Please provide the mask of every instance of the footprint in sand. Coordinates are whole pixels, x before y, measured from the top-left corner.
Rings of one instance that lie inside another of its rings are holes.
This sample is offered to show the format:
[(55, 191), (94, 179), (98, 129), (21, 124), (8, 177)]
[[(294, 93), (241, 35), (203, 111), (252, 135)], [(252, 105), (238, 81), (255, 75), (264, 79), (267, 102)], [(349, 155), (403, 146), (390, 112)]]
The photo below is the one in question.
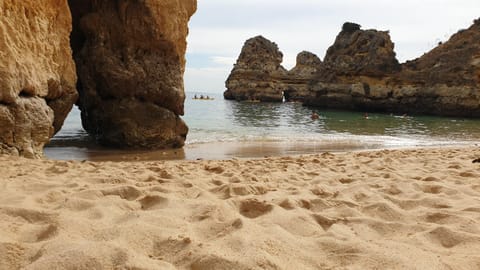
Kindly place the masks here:
[(284, 209), (287, 210), (292, 210), (296, 208), (296, 203), (293, 201), (287, 198), (287, 199), (282, 200), (278, 205)]
[(338, 180), (340, 183), (345, 184), (349, 184), (354, 182), (357, 180), (350, 178), (342, 178)]
[(219, 166), (213, 166), (205, 165), (204, 168), (206, 171), (218, 174), (222, 174), (225, 170), (223, 167)]
[(261, 185), (248, 185), (233, 183), (235, 184), (227, 184), (211, 189), (210, 192), (215, 194), (216, 195), (220, 198), (225, 200), (231, 198), (235, 196), (260, 195), (266, 194), (268, 191), (266, 187)]
[(480, 185), (475, 185), (471, 186), (472, 189), (478, 192), (480, 192)]
[(57, 225), (49, 224), (50, 225), (45, 225), (38, 229), (33, 232), (35, 238), (34, 242), (38, 242), (47, 240), (55, 236), (58, 232), (58, 227)]
[(362, 212), (367, 215), (376, 218), (378, 218), (389, 221), (396, 221), (401, 220), (403, 219), (403, 215), (389, 204), (380, 202), (381, 203), (376, 203), (368, 205), (362, 208)]
[(452, 223), (448, 221), (450, 220), (453, 219), (459, 220), (458, 217), (456, 217), (452, 215), (446, 213), (436, 212), (437, 213), (432, 213), (428, 214), (425, 216), (425, 220), (430, 223), (441, 224), (445, 224)]
[(148, 195), (139, 200), (139, 202), (142, 210), (150, 210), (161, 209), (167, 207), (168, 203), (168, 199), (164, 197), (157, 195)]
[(239, 208), (240, 214), (248, 218), (254, 219), (266, 214), (272, 211), (273, 209), (273, 205), (268, 204), (264, 202), (261, 202), (256, 199), (249, 199), (241, 202)]
[(461, 177), (468, 178), (480, 178), (480, 176), (477, 174), (472, 172), (466, 171), (467, 172), (462, 172), (459, 174)]
[(451, 169), (461, 169), (461, 165), (459, 164), (451, 164), (453, 165), (449, 165), (448, 168)]
[(63, 204), (64, 209), (65, 208), (74, 211), (83, 211), (91, 208), (95, 206), (96, 205), (92, 202), (85, 200), (77, 198), (66, 198)]
[(46, 169), (45, 172), (48, 174), (54, 174), (54, 175), (67, 173), (69, 169), (68, 164), (60, 163), (57, 164), (52, 166)]
[(437, 178), (432, 176), (427, 176), (429, 177), (422, 178), (421, 181), (428, 182), (437, 182), (441, 181)]
[(182, 236), (184, 235), (180, 235), (175, 237), (171, 236), (167, 238), (158, 239), (154, 240), (152, 253), (152, 257), (172, 257), (177, 254), (182, 253), (187, 253), (189, 249), (192, 245), (192, 241), (190, 237)]
[(159, 167), (151, 166), (153, 167), (149, 167), (148, 170), (153, 171), (151, 172), (157, 173), (160, 178), (167, 179), (173, 179), (174, 177), (173, 175), (163, 168)]
[(426, 237), (432, 242), (445, 248), (452, 248), (460, 244), (465, 241), (465, 238), (459, 233), (453, 231), (448, 228), (444, 227), (439, 227), (427, 233)]
[(404, 192), (395, 185), (390, 185), (390, 186), (381, 190), (381, 192), (383, 192), (390, 195), (394, 196), (399, 195), (403, 193)]
[(442, 186), (434, 185), (427, 185), (422, 187), (422, 190), (424, 193), (437, 194), (441, 193), (443, 191), (443, 187)]
[(123, 199), (130, 201), (136, 200), (138, 198), (142, 195), (142, 192), (138, 189), (134, 187), (130, 186), (122, 186), (124, 187), (119, 187), (101, 191), (104, 196), (118, 196)]
[(314, 214), (312, 216), (317, 223), (322, 227), (324, 231), (326, 231), (330, 229), (330, 227), (337, 223), (337, 220), (332, 219), (321, 215)]
[(212, 180), (212, 184), (214, 184), (216, 186), (221, 186), (225, 184), (223, 181), (219, 180)]
[[(190, 269), (193, 270), (200, 270), (221, 269), (251, 269), (251, 267), (243, 264), (237, 260), (235, 260), (219, 257), (221, 256), (211, 255), (201, 256), (191, 264)], [(272, 267), (272, 269), (280, 269), (274, 265), (276, 267)]]
[(21, 242), (25, 242), (32, 243), (44, 241), (52, 238), (57, 235), (58, 229), (57, 220), (58, 216), (57, 215), (45, 212), (28, 209), (18, 208), (0, 208), (0, 214), (3, 214), (8, 217), (14, 218), (18, 221), (14, 223), (18, 226), (15, 230)]

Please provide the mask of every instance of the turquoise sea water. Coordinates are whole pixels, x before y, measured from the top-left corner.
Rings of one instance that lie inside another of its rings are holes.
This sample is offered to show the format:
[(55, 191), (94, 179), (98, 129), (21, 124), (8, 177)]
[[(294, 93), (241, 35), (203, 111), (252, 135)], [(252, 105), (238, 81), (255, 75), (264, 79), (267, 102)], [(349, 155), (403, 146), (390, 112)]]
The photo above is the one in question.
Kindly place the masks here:
[[(193, 95), (202, 93), (187, 93), (184, 119), (190, 129), (185, 148), (179, 158), (197, 158), (202, 155), (201, 151), (209, 151), (229, 145), (258, 145), (273, 144), (284, 148), (289, 145), (304, 145), (295, 153), (320, 151), (323, 149), (343, 151), (357, 149), (374, 149), (385, 148), (472, 145), (480, 144), (480, 119), (447, 118), (427, 116), (404, 116), (369, 113), (368, 119), (364, 119), (364, 112), (352, 112), (307, 108), (298, 103), (259, 103), (228, 101), (220, 94), (204, 94), (214, 98), (214, 100), (194, 100)], [(52, 140), (46, 151), (47, 157), (62, 159), (82, 159), (108, 152), (116, 151), (99, 147), (92, 141), (81, 127), (79, 110), (75, 108), (67, 119), (63, 128)], [(312, 111), (316, 111), (321, 116), (316, 121), (310, 118)], [(262, 156), (260, 148), (255, 155)], [(189, 151), (194, 151), (195, 155), (188, 155)], [(315, 149), (311, 149), (310, 145), (315, 145)], [(236, 156), (233, 152), (229, 156)]]

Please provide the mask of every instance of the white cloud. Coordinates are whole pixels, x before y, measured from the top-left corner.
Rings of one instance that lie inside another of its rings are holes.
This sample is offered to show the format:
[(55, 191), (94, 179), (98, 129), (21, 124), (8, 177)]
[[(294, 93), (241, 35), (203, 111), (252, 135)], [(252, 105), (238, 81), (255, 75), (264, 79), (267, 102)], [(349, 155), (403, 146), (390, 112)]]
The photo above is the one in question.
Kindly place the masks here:
[(226, 66), (231, 67), (232, 67), (235, 62), (236, 62), (236, 58), (234, 57), (230, 57), (216, 56), (212, 56), (211, 58), (212, 62), (216, 63), (217, 64)]
[(188, 68), (187, 66), (185, 73), (185, 88), (187, 92), (222, 92), (225, 88), (225, 81), (228, 76), (231, 69), (223, 67), (211, 68), (212, 67), (198, 68)]

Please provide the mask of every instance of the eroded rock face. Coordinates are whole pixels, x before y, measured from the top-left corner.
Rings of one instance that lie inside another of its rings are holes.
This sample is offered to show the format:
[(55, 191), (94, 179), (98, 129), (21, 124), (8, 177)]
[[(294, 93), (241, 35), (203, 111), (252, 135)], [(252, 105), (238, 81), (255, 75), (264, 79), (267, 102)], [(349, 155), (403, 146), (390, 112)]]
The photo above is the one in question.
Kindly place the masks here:
[(273, 101), (282, 101), (283, 97), (283, 92), (285, 87), (281, 80), (288, 73), (281, 65), (283, 59), (283, 55), (276, 44), (261, 36), (257, 36), (246, 41), (243, 47), (240, 55), (231, 73), (226, 82), (227, 91), (224, 94), (225, 99), (242, 100)]
[(310, 81), (314, 79), (320, 71), (324, 68), (322, 62), (318, 56), (310, 52), (304, 51), (297, 55), (295, 67), (288, 72), (288, 76), (283, 79), (284, 85), (285, 83), (284, 97), (286, 101), (294, 101), (303, 102), (305, 97), (308, 97), (312, 91)]
[(289, 71), (289, 75), (295, 78), (305, 78), (312, 79), (322, 67), (322, 62), (318, 56), (312, 53), (307, 51), (303, 51), (297, 55), (296, 61), (296, 65), (293, 69)]
[(30, 157), (37, 157), (42, 156), (43, 147), (48, 141), (61, 127), (65, 118), (77, 98), (77, 93), (75, 88), (76, 76), (69, 41), (71, 26), (71, 17), (66, 0), (21, 1), (13, 0), (2, 0), (0, 6), (0, 153), (15, 154)]
[(394, 50), (394, 45), (390, 38), (388, 31), (366, 30), (361, 30), (360, 25), (352, 23), (345, 23), (332, 46), (327, 51), (324, 61), (329, 70), (328, 72), (333, 73), (337, 76), (362, 76), (382, 77), (400, 70), (400, 65), (397, 59)]
[(455, 34), (445, 43), (441, 44), (429, 52), (418, 58), (412, 61), (407, 61), (403, 66), (403, 70), (396, 78), (398, 82), (408, 82), (412, 84), (429, 86), (442, 84), (449, 86), (463, 86), (465, 85), (476, 86), (480, 85), (480, 19), (474, 21), (474, 24), (468, 29), (462, 30)]
[(82, 113), (82, 122), (85, 129), (102, 143), (113, 146), (151, 148), (179, 147), (184, 144), (188, 128), (180, 117), (184, 112), (184, 92), (183, 77), (185, 64), (186, 38), (188, 31), (188, 20), (196, 9), (196, 0), (166, 0), (162, 1), (152, 0), (139, 1), (115, 0), (96, 1), (92, 0), (69, 0), (74, 20), (74, 31), (72, 35), (72, 42), (79, 80), (78, 89), (80, 96), (78, 103)]
[[(344, 64), (331, 64), (331, 60), (324, 59), (329, 66), (327, 72), (323, 71), (316, 79), (309, 97), (304, 98), (307, 105), (337, 108), (353, 109), (365, 111), (379, 111), (403, 113), (415, 113), (469, 117), (480, 117), (480, 23), (477, 19), (469, 29), (460, 31), (448, 41), (419, 58), (401, 65), (398, 70), (391, 57), (394, 53), (384, 53), (376, 55), (391, 55), (387, 57), (380, 57), (386, 64), (390, 63), (382, 74), (381, 65), (365, 65), (361, 69), (350, 68), (349, 62), (350, 56), (335, 58), (338, 59), (347, 59)], [(350, 35), (359, 31), (352, 29)], [(351, 51), (348, 55), (356, 55), (357, 53)], [(335, 71), (339, 66), (344, 71)], [(359, 58), (359, 65), (364, 62)]]
[[(480, 18), (468, 29), (459, 31), (448, 42), (441, 44), (430, 52), (419, 58), (400, 65), (395, 57), (394, 46), (387, 31), (361, 30), (360, 25), (353, 23), (345, 23), (335, 42), (328, 50), (323, 63), (311, 53), (301, 53), (297, 59), (297, 66), (288, 72), (287, 76), (277, 76), (274, 81), (271, 76), (255, 77), (255, 85), (267, 84), (273, 81), (282, 85), (286, 101), (300, 101), (307, 105), (323, 107), (368, 111), (377, 111), (402, 113), (416, 113), (453, 116), (480, 117)], [(250, 82), (245, 74), (257, 74), (249, 71), (248, 66), (240, 72), (243, 84)], [(256, 87), (256, 95), (262, 95), (263, 89)], [(232, 90), (227, 80), (227, 93)], [(255, 58), (254, 54), (249, 58)]]

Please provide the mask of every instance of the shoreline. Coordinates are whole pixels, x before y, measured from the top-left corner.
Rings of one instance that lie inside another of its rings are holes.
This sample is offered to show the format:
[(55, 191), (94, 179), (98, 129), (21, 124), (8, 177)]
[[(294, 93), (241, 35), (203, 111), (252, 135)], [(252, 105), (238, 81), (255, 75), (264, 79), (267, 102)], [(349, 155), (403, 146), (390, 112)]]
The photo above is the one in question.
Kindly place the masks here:
[(357, 140), (329, 140), (331, 141), (307, 142), (263, 141), (202, 143), (188, 144), (179, 149), (151, 150), (135, 150), (113, 149), (98, 147), (87, 148), (75, 147), (45, 147), (45, 158), (53, 160), (77, 160), (100, 161), (113, 161), (117, 162), (126, 161), (157, 161), (180, 160), (225, 160), (235, 158), (249, 159), (269, 157), (279, 157), (315, 154), (326, 152), (334, 152), (332, 153), (344, 152), (378, 150), (409, 149), (434, 148), (455, 147), (473, 147), (479, 144), (475, 142), (467, 142), (441, 145), (435, 144), (429, 146), (425, 145), (386, 146), (378, 142), (364, 142)]
[(403, 269), (478, 269), (480, 240), (480, 164), (471, 162), (480, 156), (480, 147), (442, 147), (430, 148), (329, 153), (254, 159), (121, 162), (33, 160), (18, 157), (0, 156), (0, 231), (0, 268), (13, 269), (95, 268), (176, 269)]

